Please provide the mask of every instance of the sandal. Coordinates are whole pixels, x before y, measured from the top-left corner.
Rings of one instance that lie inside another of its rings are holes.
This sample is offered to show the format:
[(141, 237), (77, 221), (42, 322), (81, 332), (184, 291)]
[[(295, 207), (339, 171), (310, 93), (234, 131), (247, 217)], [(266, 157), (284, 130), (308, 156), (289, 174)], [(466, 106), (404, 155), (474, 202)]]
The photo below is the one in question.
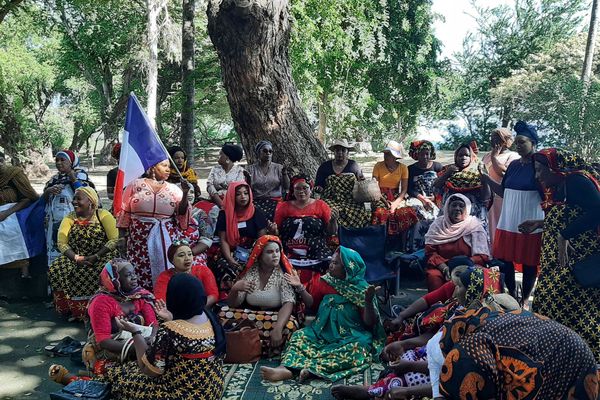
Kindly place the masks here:
[(49, 367), (48, 374), (49, 378), (55, 382), (63, 385), (67, 385), (72, 380), (68, 377), (69, 371), (65, 367), (59, 364), (54, 364)]
[(52, 357), (68, 356), (73, 353), (78, 351), (86, 344), (67, 336), (57, 343), (52, 343), (49, 345), (44, 347), (44, 349), (49, 356)]

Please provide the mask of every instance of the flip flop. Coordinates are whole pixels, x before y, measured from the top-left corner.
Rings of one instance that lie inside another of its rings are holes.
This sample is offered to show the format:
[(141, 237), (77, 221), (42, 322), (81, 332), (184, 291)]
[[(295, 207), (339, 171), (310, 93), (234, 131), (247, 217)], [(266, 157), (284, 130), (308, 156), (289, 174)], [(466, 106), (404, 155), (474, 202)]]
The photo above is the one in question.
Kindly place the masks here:
[(63, 356), (67, 356), (82, 349), (86, 342), (80, 342), (68, 336), (57, 343), (48, 345), (44, 349), (50, 357)]

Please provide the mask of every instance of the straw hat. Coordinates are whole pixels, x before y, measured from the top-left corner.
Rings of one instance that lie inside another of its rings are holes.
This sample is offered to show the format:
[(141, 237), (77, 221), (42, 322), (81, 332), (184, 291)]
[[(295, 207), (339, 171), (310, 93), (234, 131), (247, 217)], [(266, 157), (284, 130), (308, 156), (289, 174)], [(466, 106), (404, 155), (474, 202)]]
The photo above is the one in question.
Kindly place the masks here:
[(354, 150), (354, 145), (350, 145), (347, 141), (346, 139), (335, 139), (333, 143), (327, 148), (332, 151), (333, 151), (335, 147), (341, 147), (345, 148), (349, 150)]
[(386, 146), (383, 151), (388, 151), (396, 158), (403, 158), (405, 155), (405, 151), (404, 146), (400, 143), (392, 140), (391, 139)]

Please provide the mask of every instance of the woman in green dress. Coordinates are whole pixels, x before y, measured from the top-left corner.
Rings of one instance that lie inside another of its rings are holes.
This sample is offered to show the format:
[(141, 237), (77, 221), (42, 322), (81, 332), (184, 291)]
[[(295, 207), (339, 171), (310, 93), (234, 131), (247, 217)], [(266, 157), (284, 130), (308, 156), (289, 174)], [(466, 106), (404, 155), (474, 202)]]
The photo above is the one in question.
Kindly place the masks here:
[(378, 311), (374, 286), (370, 286), (365, 280), (365, 263), (356, 251), (340, 246), (333, 257), (328, 272), (311, 289), (311, 295), (307, 305), (312, 302), (315, 307), (319, 305), (316, 319), (310, 326), (295, 332), (289, 341), (280, 366), (275, 368), (261, 367), (261, 374), (267, 381), (279, 381), (292, 378), (295, 371), (300, 371), (300, 381), (304, 380), (313, 375), (333, 382), (366, 369), (374, 358), (378, 356), (384, 344), (385, 335)]

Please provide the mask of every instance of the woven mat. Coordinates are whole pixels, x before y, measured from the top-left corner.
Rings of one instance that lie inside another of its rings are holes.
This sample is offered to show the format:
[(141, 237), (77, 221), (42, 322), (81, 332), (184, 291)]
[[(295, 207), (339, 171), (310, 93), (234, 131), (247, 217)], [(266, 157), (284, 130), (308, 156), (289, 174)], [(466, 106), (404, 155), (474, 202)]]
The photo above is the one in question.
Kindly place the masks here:
[[(233, 364), (225, 366), (225, 389), (222, 400), (264, 400), (268, 399), (279, 400), (334, 400), (330, 393), (330, 389), (333, 384), (328, 381), (320, 379), (311, 379), (302, 384), (294, 380), (290, 380), (274, 383), (263, 381), (260, 375), (260, 366), (276, 367), (279, 363), (272, 360), (261, 360), (254, 364)], [(334, 384), (359, 385), (368, 385), (376, 381), (382, 369), (382, 365), (374, 364), (363, 372), (339, 381)]]

